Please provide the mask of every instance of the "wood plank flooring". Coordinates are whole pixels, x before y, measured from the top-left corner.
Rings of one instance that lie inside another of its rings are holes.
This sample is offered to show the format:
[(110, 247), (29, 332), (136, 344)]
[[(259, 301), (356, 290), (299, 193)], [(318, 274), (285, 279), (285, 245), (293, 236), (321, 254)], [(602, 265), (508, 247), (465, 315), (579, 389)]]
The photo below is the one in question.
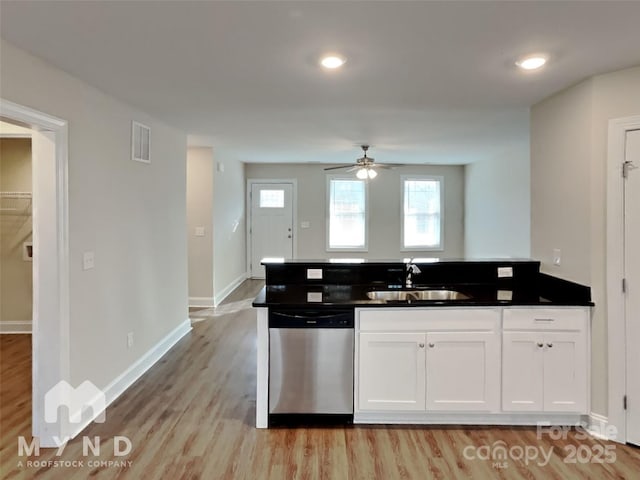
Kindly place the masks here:
[[(102, 442), (100, 457), (82, 455), (82, 436), (71, 441), (58, 458), (55, 449), (41, 449), (40, 456), (19, 457), (17, 439), (20, 434), (31, 440), (30, 402), (31, 376), (29, 335), (0, 335), (0, 478), (99, 479), (368, 479), (392, 480), (399, 479), (640, 479), (640, 449), (589, 438), (580, 440), (580, 432), (570, 431), (566, 439), (553, 440), (547, 435), (538, 440), (535, 428), (405, 427), (361, 426), (346, 428), (255, 429), (255, 313), (246, 305), (261, 286), (261, 282), (247, 281), (225, 303), (224, 308), (191, 311), (195, 328), (108, 409), (105, 424), (91, 424), (81, 435), (91, 437), (100, 436)], [(499, 441), (517, 457), (524, 447), (552, 452), (549, 463), (540, 466), (543, 457), (530, 461), (511, 458), (499, 464), (469, 456), (500, 445)], [(122, 457), (114, 456), (114, 436), (127, 436), (132, 444), (132, 452)], [(593, 461), (604, 446), (612, 446), (617, 459), (612, 463), (580, 463), (580, 459)], [(577, 463), (566, 463), (567, 454), (573, 450), (582, 452)], [(67, 466), (50, 462), (83, 462), (81, 466)], [(126, 461), (125, 467), (101, 462)], [(28, 466), (28, 461), (41, 463), (37, 466)]]

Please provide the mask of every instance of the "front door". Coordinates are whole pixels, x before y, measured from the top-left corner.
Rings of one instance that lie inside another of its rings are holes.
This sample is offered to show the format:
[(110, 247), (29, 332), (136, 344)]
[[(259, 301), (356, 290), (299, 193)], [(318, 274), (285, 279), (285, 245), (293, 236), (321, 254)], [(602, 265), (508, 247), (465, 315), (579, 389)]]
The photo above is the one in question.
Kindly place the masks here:
[(252, 183), (251, 188), (250, 239), (251, 278), (265, 278), (264, 268), (261, 264), (262, 258), (282, 258), (289, 259), (293, 258), (293, 185), (289, 183)]
[(626, 284), (625, 307), (626, 339), (626, 357), (627, 427), (627, 441), (640, 446), (640, 347), (640, 285), (640, 130), (627, 131), (625, 155), (626, 167), (626, 178), (624, 184), (624, 221), (625, 225), (624, 240), (624, 263)]

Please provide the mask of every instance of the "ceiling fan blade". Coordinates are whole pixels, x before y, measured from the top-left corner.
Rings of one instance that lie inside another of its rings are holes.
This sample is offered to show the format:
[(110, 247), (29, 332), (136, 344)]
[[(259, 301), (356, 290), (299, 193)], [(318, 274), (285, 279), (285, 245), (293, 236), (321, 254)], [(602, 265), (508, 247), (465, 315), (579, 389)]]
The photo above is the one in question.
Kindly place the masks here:
[(403, 167), (407, 165), (405, 164), (385, 164), (377, 163), (373, 165), (370, 166), (373, 167), (377, 167), (385, 169), (392, 169), (398, 167)]
[(341, 165), (343, 166), (330, 167), (324, 168), (325, 171), (341, 169), (348, 168), (352, 168), (352, 165)]

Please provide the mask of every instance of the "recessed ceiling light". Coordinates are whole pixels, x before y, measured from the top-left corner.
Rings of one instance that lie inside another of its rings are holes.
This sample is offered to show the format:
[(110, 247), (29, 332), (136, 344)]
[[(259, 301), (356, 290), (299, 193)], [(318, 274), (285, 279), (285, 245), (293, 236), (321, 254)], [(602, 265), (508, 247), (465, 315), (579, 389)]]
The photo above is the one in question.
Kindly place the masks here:
[(320, 63), (324, 68), (331, 69), (336, 69), (342, 66), (346, 62), (346, 58), (336, 55), (328, 55), (321, 58)]
[(548, 59), (545, 55), (532, 55), (523, 58), (517, 61), (516, 65), (522, 69), (527, 70), (533, 70), (538, 69), (545, 65)]

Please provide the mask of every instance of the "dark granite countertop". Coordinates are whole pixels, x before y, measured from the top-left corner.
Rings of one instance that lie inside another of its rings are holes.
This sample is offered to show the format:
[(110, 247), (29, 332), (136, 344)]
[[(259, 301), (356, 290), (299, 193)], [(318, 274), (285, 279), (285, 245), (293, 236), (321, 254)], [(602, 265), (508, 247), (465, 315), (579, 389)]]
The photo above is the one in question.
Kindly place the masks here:
[(445, 289), (459, 291), (470, 298), (462, 300), (447, 300), (395, 301), (385, 302), (368, 299), (366, 293), (375, 290), (407, 290), (405, 289), (390, 289), (368, 285), (270, 285), (263, 288), (253, 302), (253, 307), (301, 307), (306, 308), (310, 306), (323, 307), (347, 306), (352, 307), (414, 307), (437, 306), (553, 306), (589, 306), (593, 305), (589, 299), (583, 296), (564, 293), (559, 291), (555, 296), (527, 287), (516, 287), (508, 288), (488, 285), (458, 284), (435, 287), (413, 287), (413, 289)]

